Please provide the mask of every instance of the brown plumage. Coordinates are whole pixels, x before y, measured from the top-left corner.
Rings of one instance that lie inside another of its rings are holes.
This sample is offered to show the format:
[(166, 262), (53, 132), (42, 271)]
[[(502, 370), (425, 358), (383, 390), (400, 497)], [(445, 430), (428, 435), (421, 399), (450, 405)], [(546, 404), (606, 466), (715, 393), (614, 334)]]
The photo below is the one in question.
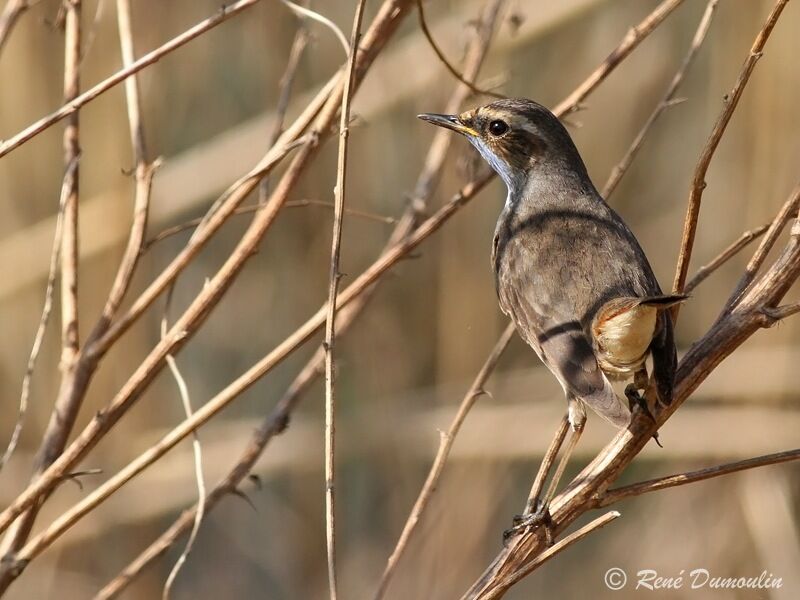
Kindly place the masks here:
[(500, 307), (515, 323), (517, 330), (559, 380), (568, 399), (570, 420), (575, 429), (583, 428), (584, 404), (618, 427), (626, 427), (630, 419), (629, 403), (615, 394), (609, 381), (633, 378), (641, 386), (646, 357), (652, 356), (657, 393), (664, 404), (671, 400), (676, 361), (671, 318), (665, 308), (685, 299), (681, 296), (664, 296), (640, 245), (620, 217), (600, 197), (569, 134), (557, 118), (543, 106), (528, 100), (502, 100), (457, 115), (419, 115), (423, 119), (464, 134), (505, 182), (509, 193), (497, 224), (493, 241), (492, 262)]

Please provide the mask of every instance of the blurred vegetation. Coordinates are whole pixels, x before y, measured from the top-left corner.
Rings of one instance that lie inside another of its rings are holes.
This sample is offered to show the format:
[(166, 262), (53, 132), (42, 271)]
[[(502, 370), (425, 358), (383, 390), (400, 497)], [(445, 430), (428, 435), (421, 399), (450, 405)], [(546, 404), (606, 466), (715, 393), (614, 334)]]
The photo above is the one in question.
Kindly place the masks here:
[[(489, 265), (490, 238), (505, 193), (497, 181), (389, 277), (358, 323), (339, 346), (339, 560), (342, 597), (369, 598), (435, 453), (438, 435), (505, 324), (497, 305)], [(157, 175), (150, 233), (203, 214), (216, 195), (261, 156), (297, 20), (281, 3), (267, 0), (173, 53), (140, 74), (150, 154), (164, 156), (168, 185)], [(796, 598), (800, 593), (798, 515), (800, 469), (784, 464), (621, 503), (624, 519), (587, 539), (515, 588), (508, 598), (639, 597), (632, 591), (610, 592), (601, 581), (607, 568), (654, 569), (667, 575), (702, 566), (719, 575), (758, 575), (763, 569), (784, 578), (784, 588), (757, 597)], [(529, 348), (515, 339), (458, 440), (442, 484), (390, 587), (389, 598), (452, 598), (464, 591), (500, 545), (500, 533), (522, 507), (535, 469), (565, 404), (560, 389)], [(256, 510), (232, 496), (208, 517), (175, 590), (175, 598), (321, 598), (326, 593), (323, 505), (322, 386), (315, 386), (256, 470), (263, 484), (245, 489)], [(224, 301), (178, 358), (195, 404), (202, 403), (296, 329), (326, 298), (332, 210), (312, 207), (286, 209)], [(767, 47), (709, 171), (693, 266), (710, 259), (743, 231), (769, 221), (796, 182), (800, 140), (799, 7), (790, 3)], [(756, 335), (712, 376), (661, 433), (665, 449), (647, 448), (626, 477), (631, 481), (797, 446), (800, 424), (799, 319)], [(664, 288), (671, 283), (693, 165), (770, 3), (760, 0), (723, 1), (705, 44), (678, 94), (688, 100), (665, 112), (611, 201), (641, 241)], [(413, 118), (418, 112), (441, 110), (455, 85), (409, 18), (376, 64), (353, 105), (348, 206), (390, 217), (402, 213), (433, 131)], [(59, 127), (54, 127), (0, 161), (0, 372), (2, 440), (12, 431), (22, 375), (41, 308), (49, 247), (63, 170)], [(186, 442), (71, 531), (14, 585), (8, 598), (85, 598), (99, 588), (194, 501), (191, 448)], [(517, 30), (506, 17), (482, 71), (482, 80), (503, 76), (502, 92), (554, 105), (578, 84), (656, 2), (635, 0), (563, 0), (559, 18), (546, 0), (511, 0), (509, 11), (523, 21)], [(125, 174), (132, 162), (121, 86), (81, 110), (81, 203), (97, 207), (82, 214), (81, 314), (97, 316), (120, 257), (129, 220), (133, 181)], [(571, 131), (596, 184), (600, 187), (661, 95), (687, 49), (705, 2), (690, 0), (653, 33), (588, 100), (588, 108), (569, 117)], [(41, 0), (23, 16), (0, 57), (0, 137), (7, 138), (61, 104), (62, 35), (53, 25), (59, 2)], [(316, 346), (309, 344), (261, 381), (202, 431), (207, 482), (222, 476), (259, 419), (274, 403)], [(163, 374), (129, 415), (83, 464), (112, 474), (183, 417), (174, 382)], [(58, 326), (50, 328), (33, 384), (32, 405), (18, 454), (0, 477), (0, 498), (7, 504), (23, 486), (58, 387)], [(83, 407), (78, 428), (107, 402), (158, 338), (159, 307), (138, 324), (103, 362)], [(138, 0), (132, 17), (139, 55), (218, 10), (219, 0)], [(85, 57), (80, 69), (86, 87), (120, 68), (113, 2), (84, 1)], [(745, 251), (705, 282), (683, 309), (677, 343), (685, 348), (710, 325), (750, 255)], [(343, 61), (343, 52), (329, 31), (312, 24), (313, 40), (300, 66), (289, 116)], [(179, 280), (172, 311), (185, 306), (223, 261), (249, 221), (246, 215), (225, 227)], [(448, 55), (458, 60), (481, 1), (440, 0), (427, 7), (431, 28)], [(347, 216), (341, 270), (354, 277), (378, 255), (392, 226)], [(292, 199), (332, 200), (336, 149), (328, 143)], [(134, 281), (134, 295), (186, 244), (187, 232), (160, 242), (145, 255)], [(458, 140), (435, 199), (436, 207), (464, 182), (472, 150)], [(175, 548), (128, 591), (126, 598), (156, 598), (180, 548)], [(573, 468), (577, 470), (613, 433), (592, 415)], [(41, 513), (43, 524), (82, 496), (78, 487), (66, 485)], [(354, 2), (335, 0), (314, 5), (346, 30)], [(752, 598), (756, 595), (701, 591), (673, 592), (670, 597)], [(235, 152), (215, 150), (227, 135), (248, 134)], [(192, 167), (202, 151), (211, 159)]]

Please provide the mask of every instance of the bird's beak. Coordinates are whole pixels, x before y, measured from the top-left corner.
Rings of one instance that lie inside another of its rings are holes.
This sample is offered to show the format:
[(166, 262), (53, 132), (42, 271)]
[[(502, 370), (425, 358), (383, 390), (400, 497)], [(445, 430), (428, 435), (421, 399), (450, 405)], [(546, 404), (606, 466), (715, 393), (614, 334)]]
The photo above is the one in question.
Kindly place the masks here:
[(438, 126), (453, 130), (466, 136), (479, 136), (478, 132), (462, 123), (456, 115), (449, 115), (428, 113), (418, 114), (418, 118)]

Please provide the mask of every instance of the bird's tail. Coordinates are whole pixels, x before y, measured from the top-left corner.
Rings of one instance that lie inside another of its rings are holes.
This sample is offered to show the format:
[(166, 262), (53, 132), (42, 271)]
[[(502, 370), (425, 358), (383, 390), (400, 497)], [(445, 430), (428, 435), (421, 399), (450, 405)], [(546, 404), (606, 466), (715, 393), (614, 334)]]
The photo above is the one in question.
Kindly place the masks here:
[(659, 295), (639, 298), (637, 303), (638, 305), (651, 306), (659, 310), (663, 310), (681, 303), (688, 299), (690, 297), (685, 294), (670, 294), (666, 295)]

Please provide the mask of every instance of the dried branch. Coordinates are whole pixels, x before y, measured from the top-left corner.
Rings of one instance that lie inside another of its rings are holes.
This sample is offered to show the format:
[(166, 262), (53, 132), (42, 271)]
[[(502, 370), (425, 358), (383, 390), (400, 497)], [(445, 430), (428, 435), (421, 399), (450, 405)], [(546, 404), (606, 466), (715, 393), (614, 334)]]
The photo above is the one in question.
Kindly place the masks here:
[[(705, 177), (712, 158), (746, 86), (767, 41), (788, 0), (777, 0), (767, 20), (757, 36), (746, 59), (743, 64), (736, 82), (731, 92), (724, 97), (724, 107), (717, 119), (696, 166), (690, 191), (686, 216), (673, 286), (673, 293), (683, 293), (688, 272), (698, 221), (703, 192), (706, 186)], [(673, 308), (673, 319), (677, 319), (678, 307)]]
[(450, 73), (454, 77), (461, 83), (466, 86), (477, 95), (484, 95), (496, 98), (506, 98), (502, 95), (491, 91), (479, 88), (473, 83), (466, 78), (452, 65), (438, 45), (428, 27), (425, 16), (422, 0), (416, 0), (420, 27), (426, 39), (440, 61)]
[(440, 432), (440, 445), (424, 484), (416, 500), (394, 549), (387, 562), (374, 598), (379, 600), (383, 598), (399, 561), (403, 554), (411, 537), (428, 505), (433, 493), (436, 489), (456, 436), (468, 413), (479, 396), (485, 393), (484, 386), (495, 369), (499, 360), (516, 331), (514, 324), (509, 322), (462, 400), (447, 432)]
[(215, 15), (206, 19), (143, 56), (130, 66), (122, 69), (71, 100), (49, 115), (37, 121), (22, 131), (0, 144), (0, 158), (73, 113), (82, 107), (140, 70), (157, 62), (166, 55), (253, 5), (260, 0), (239, 0), (229, 5), (222, 6)]
[[(286, 392), (260, 426), (231, 470), (207, 496), (206, 511), (211, 510), (225, 494), (236, 493), (238, 485), (247, 475), (272, 438), (283, 431), (288, 423), (290, 415), (303, 394), (324, 370), (324, 348), (319, 348), (295, 379)], [(448, 150), (454, 138), (443, 130), (436, 132), (415, 187), (414, 196), (396, 226), (383, 252), (385, 254), (406, 241), (416, 227), (421, 216), (426, 210), (427, 202), (434, 191)], [(156, 540), (96, 595), (99, 600), (116, 596), (149, 565), (165, 552), (191, 526), (197, 507), (186, 511)], [(491, 0), (482, 12), (475, 29), (475, 34), (468, 47), (464, 70), (466, 76), (474, 80), (487, 51), (503, 0)], [(378, 281), (358, 294), (351, 303), (339, 310), (337, 316), (337, 339), (349, 328), (374, 294)], [(448, 102), (446, 113), (457, 112), (471, 90), (466, 85), (459, 85)]]
[[(75, 178), (65, 175), (63, 179), (52, 249), (50, 259), (43, 308), (24, 374), (17, 416), (10, 440), (0, 462), (0, 472), (10, 459), (16, 449), (22, 430), (27, 411), (31, 382), (52, 309), (53, 297), (60, 259), (64, 208), (70, 189), (70, 183)], [(67, 166), (67, 170), (73, 170), (77, 168), (78, 162), (77, 158)]]
[(29, 7), (29, 0), (9, 0), (0, 15), (0, 52), (1, 52), (11, 33), (18, 20)]
[[(61, 247), (59, 253), (60, 267), (61, 341), (60, 368), (62, 372), (62, 385), (73, 377), (79, 351), (78, 308), (78, 235), (80, 134), (78, 113), (74, 112), (68, 119), (63, 135), (64, 160), (66, 169), (62, 184), (63, 204), (60, 210), (62, 222), (60, 236)], [(81, 0), (64, 0), (65, 14), (64, 70), (63, 89), (64, 101), (69, 102), (80, 93), (81, 32)], [(42, 440), (35, 462), (33, 480), (62, 452), (80, 405), (56, 402)], [(30, 532), (37, 510), (33, 509), (17, 522), (2, 541), (1, 554), (16, 551), (25, 541)], [(0, 588), (5, 579), (0, 572)]]
[(778, 322), (800, 312), (800, 303), (795, 303), (774, 307), (770, 307), (766, 306), (761, 309), (763, 320), (762, 327), (771, 327)]
[(287, 0), (280, 1), (296, 14), (303, 18), (306, 18), (320, 23), (333, 32), (339, 42), (347, 55), (350, 50), (346, 37), (339, 27), (332, 21), (323, 15), (307, 8), (296, 4)]
[(589, 77), (553, 110), (554, 114), (562, 118), (582, 107), (582, 102), (594, 88), (608, 76), (619, 63), (623, 60), (675, 10), (684, 0), (663, 0), (642, 22), (630, 29), (622, 41), (592, 73)]
[(324, 343), (325, 359), (325, 489), (326, 524), (326, 541), (329, 593), (331, 600), (337, 599), (335, 516), (335, 408), (336, 404), (335, 387), (335, 346), (336, 334), (335, 325), (340, 276), (339, 267), (346, 184), (351, 95), (354, 84), (354, 72), (360, 37), (365, 0), (359, 0), (356, 7), (349, 49), (348, 63), (341, 103), (339, 133), (336, 185), (334, 192), (335, 200), (328, 288), (328, 296)]
[[(309, 33), (302, 23), (295, 34), (290, 50), (286, 66), (279, 83), (278, 101), (275, 110), (275, 118), (268, 139), (268, 146), (272, 147), (277, 141), (284, 128), (284, 124), (294, 81), (302, 56), (309, 40)], [(259, 187), (259, 204), (263, 204), (268, 200), (269, 190), (269, 178), (264, 176)]]
[(747, 265), (745, 271), (728, 299), (724, 312), (728, 312), (744, 293), (753, 281), (758, 271), (764, 263), (766, 259), (786, 225), (794, 218), (800, 206), (800, 182), (782, 207), (778, 214), (771, 224), (753, 256)]
[(661, 114), (669, 107), (677, 103), (674, 97), (697, 53), (705, 39), (719, 0), (709, 0), (694, 36), (689, 50), (667, 88), (662, 98), (639, 132), (624, 156), (612, 170), (600, 194), (607, 200), (616, 188), (624, 174), (628, 169), (641, 147), (645, 138)]
[(610, 489), (600, 496), (597, 502), (597, 507), (604, 507), (624, 499), (660, 490), (679, 486), (753, 468), (800, 460), (800, 449), (787, 451), (761, 456), (717, 466), (653, 479), (622, 487)]
[[(163, 230), (144, 243), (141, 252), (146, 252), (155, 244), (174, 235), (193, 229), (202, 223), (203, 218), (196, 218)], [(375, 221), (386, 224), (396, 224), (397, 218), (345, 207), (344, 214), (363, 219)], [(334, 202), (309, 199), (285, 202), (284, 208), (293, 208), (316, 207), (334, 209)], [(240, 207), (233, 211), (233, 215), (251, 214), (262, 208), (263, 203)]]
[[(174, 583), (182, 567), (185, 563), (194, 545), (205, 513), (206, 491), (203, 473), (202, 458), (202, 449), (198, 434), (194, 432), (192, 441), (195, 475), (198, 491), (198, 501), (189, 537), (183, 550), (170, 571), (165, 583), (162, 594), (162, 600), (168, 600)], [(168, 367), (179, 389), (179, 393), (186, 418), (190, 418), (193, 412), (187, 385), (172, 355), (168, 355), (166, 359)], [(164, 319), (162, 331), (166, 329), (166, 319)]]
[(699, 268), (692, 278), (689, 280), (684, 288), (684, 293), (689, 294), (701, 283), (709, 276), (751, 243), (765, 233), (769, 227), (769, 223), (745, 232), (735, 241), (708, 263)]
[[(176, 352), (197, 329), (230, 285), (275, 219), (277, 213), (319, 145), (321, 136), (327, 132), (340, 106), (343, 87), (338, 86), (318, 115), (314, 125), (315, 135), (309, 138), (292, 162), (268, 203), (255, 217), (236, 248), (218, 273), (212, 278), (170, 330), (132, 375), (106, 409), (97, 414), (73, 443), (39, 479), (30, 485), (0, 517), (3, 528), (57, 484), (62, 478), (116, 423), (135, 401), (163, 366), (165, 355)], [(366, 71), (408, 11), (410, 0), (387, 0), (379, 11), (370, 29), (366, 34), (356, 64), (356, 82), (360, 82)], [(69, 523), (81, 517), (74, 512), (53, 524), (46, 535), (41, 535), (26, 546), (27, 550), (19, 552), (18, 560), (9, 559), (2, 569), (14, 579), (29, 561), (24, 555), (32, 556), (37, 554), (53, 540), (55, 531), (68, 529)], [(183, 423), (203, 418), (206, 405)], [(221, 398), (222, 406), (228, 402)]]
[(592, 521), (576, 531), (568, 535), (538, 555), (530, 562), (504, 579), (495, 591), (486, 596), (486, 600), (494, 600), (503, 596), (503, 591), (521, 580), (551, 558), (594, 531), (602, 527), (621, 516), (618, 511), (611, 511)]

